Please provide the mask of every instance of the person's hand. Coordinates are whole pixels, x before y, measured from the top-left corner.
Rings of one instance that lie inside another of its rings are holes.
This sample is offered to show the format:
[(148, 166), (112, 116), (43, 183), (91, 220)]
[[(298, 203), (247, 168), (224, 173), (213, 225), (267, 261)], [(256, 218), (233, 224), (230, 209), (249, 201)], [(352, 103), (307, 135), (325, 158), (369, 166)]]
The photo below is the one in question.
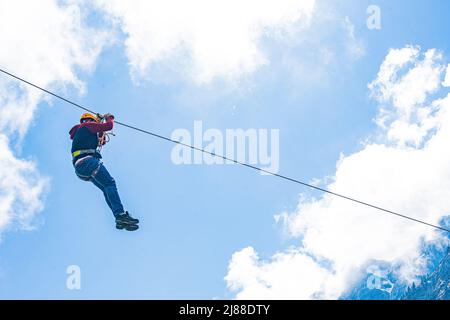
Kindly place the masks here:
[(114, 116), (110, 113), (105, 113), (107, 114), (103, 115), (104, 118), (108, 120), (109, 119), (111, 118), (114, 119)]

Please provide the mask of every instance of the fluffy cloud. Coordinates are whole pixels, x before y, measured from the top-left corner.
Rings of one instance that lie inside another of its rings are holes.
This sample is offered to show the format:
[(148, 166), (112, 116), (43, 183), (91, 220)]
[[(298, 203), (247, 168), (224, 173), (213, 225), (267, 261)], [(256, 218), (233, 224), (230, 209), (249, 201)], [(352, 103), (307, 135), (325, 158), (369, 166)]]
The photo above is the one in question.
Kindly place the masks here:
[(42, 195), (48, 184), (48, 179), (39, 175), (33, 162), (15, 158), (8, 145), (8, 138), (4, 135), (0, 133), (0, 169), (0, 198), (0, 230), (2, 229), (12, 221), (17, 221), (21, 227), (27, 229), (31, 227), (30, 223), (35, 213), (43, 209)]
[[(332, 276), (328, 270), (322, 267), (308, 255), (294, 250), (290, 252), (275, 255), (272, 259), (270, 263), (262, 263), (253, 248), (249, 247), (234, 254), (231, 261), (228, 274), (226, 279), (230, 285), (230, 290), (243, 290), (238, 294), (238, 298), (265, 299), (272, 299), (276, 297), (279, 299), (296, 299), (299, 295), (291, 288), (296, 287), (309, 292), (320, 292), (324, 282), (332, 280)], [(323, 279), (323, 281), (314, 281), (318, 278)], [(289, 275), (289, 281), (286, 281), (286, 275)]]
[[(387, 136), (390, 141), (399, 145), (410, 145), (419, 146), (430, 131), (435, 128), (438, 120), (433, 114), (438, 106), (424, 104), (426, 98), (440, 88), (442, 73), (445, 67), (440, 62), (443, 56), (434, 50), (430, 50), (425, 53), (423, 59), (418, 60), (419, 48), (415, 47), (407, 47), (400, 50), (392, 50), (388, 55), (382, 65), (377, 79), (369, 85), (374, 97), (381, 103), (387, 103), (391, 102), (392, 110), (383, 109), (377, 120), (378, 124), (384, 128), (388, 125)], [(413, 65), (406, 74), (400, 76), (403, 68)]]
[[(83, 22), (83, 14), (79, 5), (73, 1), (62, 2), (54, 0), (32, 1), (14, 1), (0, 0), (0, 42), (2, 46), (0, 53), (0, 64), (1, 68), (24, 77), (45, 87), (63, 87), (69, 85), (74, 86), (82, 91), (83, 85), (76, 75), (75, 69), (91, 70), (106, 36), (85, 26)], [(31, 160), (20, 159), (20, 155), (16, 154), (11, 147), (21, 141), (28, 129), (38, 104), (44, 97), (40, 91), (20, 84), (1, 73), (0, 81), (0, 230), (17, 219), (23, 226), (28, 226), (33, 216), (43, 208), (42, 199), (48, 183), (48, 179), (40, 175), (35, 164)]]
[[(265, 36), (272, 36), (289, 30), (293, 27), (305, 26), (309, 24), (314, 10), (315, 0), (281, 0), (213, 1), (203, 0), (185, 1), (179, 0), (159, 1), (139, 0), (134, 1), (106, 0), (96, 0), (98, 6), (117, 22), (127, 37), (125, 42), (126, 50), (134, 78), (145, 77), (151, 67), (167, 60), (178, 68), (177, 72), (186, 72), (199, 83), (206, 83), (217, 77), (232, 79), (253, 71), (269, 62), (259, 48), (259, 40)], [(185, 64), (193, 66), (185, 71)]]
[[(385, 59), (376, 78), (369, 86), (372, 94), (382, 105), (378, 123), (383, 134), (368, 142), (361, 151), (341, 158), (337, 165), (334, 180), (325, 187), (333, 191), (350, 196), (436, 224), (450, 212), (449, 194), (450, 186), (450, 150), (447, 145), (450, 134), (450, 94), (438, 100), (432, 96), (440, 91), (444, 70), (442, 56), (435, 50), (421, 51), (419, 47), (406, 47), (398, 50), (391, 50)], [(268, 261), (260, 260), (252, 248), (247, 248), (233, 255), (226, 278), (229, 288), (237, 293), (236, 298), (250, 298), (263, 296), (267, 298), (294, 298), (301, 299), (320, 298), (335, 299), (347, 290), (359, 271), (372, 261), (384, 261), (395, 265), (398, 278), (407, 284), (426, 271), (426, 257), (421, 256), (420, 248), (423, 243), (444, 243), (449, 240), (443, 234), (425, 226), (349, 202), (342, 199), (325, 195), (319, 199), (302, 198), (295, 212), (280, 215), (290, 235), (302, 239), (298, 249), (278, 253)], [(398, 129), (399, 124), (405, 128)]]

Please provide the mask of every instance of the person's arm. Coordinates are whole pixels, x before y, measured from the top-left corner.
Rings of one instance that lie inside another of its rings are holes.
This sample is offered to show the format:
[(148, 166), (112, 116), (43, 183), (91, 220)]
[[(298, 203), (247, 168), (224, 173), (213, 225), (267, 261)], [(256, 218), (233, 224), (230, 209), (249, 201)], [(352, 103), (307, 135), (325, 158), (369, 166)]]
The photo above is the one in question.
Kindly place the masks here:
[(76, 132), (80, 126), (79, 124), (77, 125), (76, 125), (69, 131), (70, 139), (72, 139), (72, 141), (74, 137)]
[(106, 122), (104, 123), (88, 122), (84, 124), (92, 133), (100, 133), (112, 130), (114, 125), (114, 116), (110, 115), (106, 118)]

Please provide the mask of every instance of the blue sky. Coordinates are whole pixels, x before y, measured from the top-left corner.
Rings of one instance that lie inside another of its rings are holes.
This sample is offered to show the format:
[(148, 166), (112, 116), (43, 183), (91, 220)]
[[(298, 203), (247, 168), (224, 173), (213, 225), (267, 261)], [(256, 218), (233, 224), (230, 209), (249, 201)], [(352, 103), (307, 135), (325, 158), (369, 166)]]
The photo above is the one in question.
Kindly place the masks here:
[[(19, 152), (22, 158), (35, 160), (41, 174), (51, 178), (50, 188), (45, 197), (45, 207), (34, 220), (35, 230), (25, 231), (12, 227), (2, 234), (0, 249), (0, 298), (60, 298), (64, 299), (121, 298), (177, 299), (182, 298), (233, 298), (234, 294), (227, 289), (224, 279), (232, 254), (248, 246), (255, 248), (261, 258), (267, 259), (299, 241), (287, 236), (273, 218), (275, 214), (296, 209), (300, 195), (321, 196), (302, 187), (237, 166), (174, 165), (169, 157), (173, 145), (119, 126), (115, 128), (116, 135), (103, 151), (104, 163), (116, 180), (125, 208), (141, 220), (141, 229), (134, 233), (119, 232), (114, 227), (113, 218), (95, 186), (79, 181), (74, 174), (70, 159), (68, 131), (78, 120), (81, 111), (53, 98), (51, 103), (41, 102)], [(168, 136), (177, 128), (192, 130), (194, 120), (202, 120), (205, 128), (274, 128), (280, 130), (280, 173), (305, 181), (333, 175), (341, 153), (348, 155), (361, 150), (361, 141), (376, 131), (377, 103), (370, 98), (367, 86), (375, 77), (389, 49), (414, 44), (426, 49), (437, 48), (448, 55), (450, 51), (448, 40), (450, 3), (446, 1), (379, 1), (382, 15), (382, 30), (366, 29), (366, 7), (374, 1), (318, 1), (335, 15), (329, 22), (315, 21), (301, 42), (265, 38), (261, 40), (261, 48), (270, 62), (232, 84), (219, 80), (203, 85), (180, 79), (170, 72), (166, 80), (149, 74), (150, 80), (132, 81), (124, 43), (125, 35), (118, 31), (117, 42), (104, 48), (97, 59), (95, 71), (77, 73), (86, 86), (86, 94), (80, 96), (74, 89), (59, 90), (63, 95), (100, 112), (111, 112), (121, 121)], [(354, 26), (355, 36), (364, 48), (364, 54), (357, 58), (345, 53), (346, 37), (342, 26), (346, 16)], [(81, 267), (81, 290), (68, 290), (66, 269), (70, 264)], [(307, 72), (301, 73), (283, 63), (285, 57), (302, 62), (305, 70), (321, 72), (317, 79)], [(333, 52), (335, 60), (326, 66), (314, 52), (324, 47)], [(91, 16), (91, 25), (105, 23)]]

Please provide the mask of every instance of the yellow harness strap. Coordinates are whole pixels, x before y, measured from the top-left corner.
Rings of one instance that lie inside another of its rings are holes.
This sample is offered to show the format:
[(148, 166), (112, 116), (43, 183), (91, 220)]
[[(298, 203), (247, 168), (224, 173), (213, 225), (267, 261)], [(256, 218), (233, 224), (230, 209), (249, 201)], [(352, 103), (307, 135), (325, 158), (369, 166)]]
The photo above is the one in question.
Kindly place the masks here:
[(95, 154), (97, 152), (96, 149), (88, 149), (84, 150), (77, 150), (73, 152), (72, 153), (72, 157), (74, 158), (82, 154)]

